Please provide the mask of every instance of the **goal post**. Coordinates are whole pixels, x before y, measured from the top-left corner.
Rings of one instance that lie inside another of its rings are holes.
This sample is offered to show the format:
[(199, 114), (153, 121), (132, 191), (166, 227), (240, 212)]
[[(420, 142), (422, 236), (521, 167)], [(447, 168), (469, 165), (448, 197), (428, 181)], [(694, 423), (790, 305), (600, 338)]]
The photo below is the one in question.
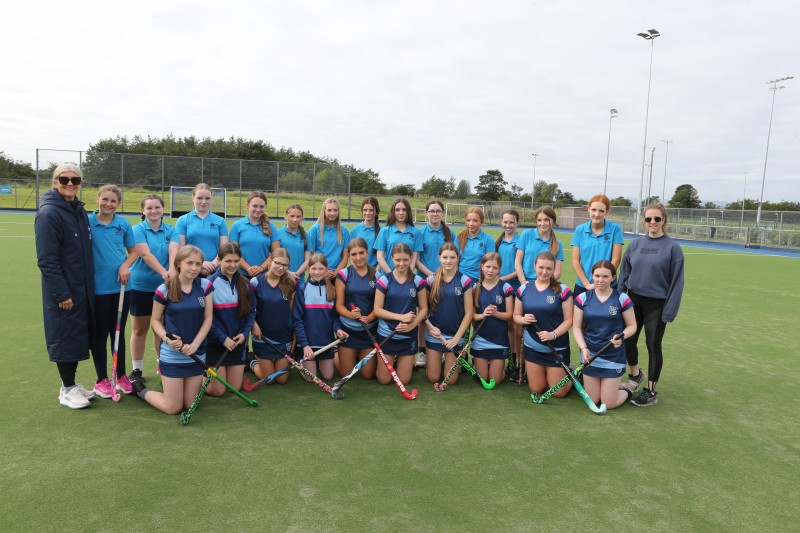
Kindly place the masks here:
[[(192, 196), (195, 187), (180, 187), (172, 186), (170, 189), (170, 201), (169, 216), (172, 218), (177, 218), (193, 210), (194, 206)], [(212, 188), (212, 199), (210, 211), (227, 219), (227, 188)]]
[(484, 224), (488, 225), (492, 225), (492, 215), (490, 206), (482, 204), (471, 204), (449, 203), (445, 203), (445, 217), (444, 222), (449, 225), (458, 224), (464, 225), (467, 210), (473, 207), (476, 207), (481, 209), (484, 215)]

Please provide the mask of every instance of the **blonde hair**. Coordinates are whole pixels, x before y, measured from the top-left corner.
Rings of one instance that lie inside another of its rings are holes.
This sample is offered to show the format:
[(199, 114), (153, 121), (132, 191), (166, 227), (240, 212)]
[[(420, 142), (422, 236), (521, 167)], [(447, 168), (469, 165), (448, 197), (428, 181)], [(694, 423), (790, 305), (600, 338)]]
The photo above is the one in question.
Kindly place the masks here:
[[(175, 257), (173, 264), (176, 271), (180, 275), (180, 263), (184, 261), (193, 255), (199, 255), (201, 263), (204, 259), (204, 255), (201, 249), (193, 245), (187, 245), (181, 248), (180, 248)], [(179, 276), (175, 276), (167, 282), (168, 296), (168, 300), (174, 302), (178, 302), (182, 300), (183, 296), (180, 283)]]
[(82, 178), (82, 172), (79, 166), (73, 163), (61, 163), (54, 169), (52, 177), (52, 185), (55, 187), (58, 183), (58, 178), (62, 173), (67, 172), (73, 172)]
[(331, 197), (326, 199), (323, 203), (320, 215), (317, 222), (319, 226), (319, 241), (320, 245), (324, 245), (324, 233), (326, 222), (325, 212), (326, 210), (326, 206), (330, 204), (335, 204), (339, 209), (339, 214), (336, 220), (335, 225), (337, 233), (337, 244), (342, 245), (341, 215), (341, 207), (339, 201), (336, 199)]
[(97, 194), (98, 198), (103, 192), (107, 191), (112, 193), (116, 195), (119, 201), (123, 200), (122, 199), (122, 193), (121, 189), (117, 185), (111, 184), (107, 184), (100, 187)]
[[(315, 253), (310, 256), (308, 268), (316, 264), (321, 264), (326, 268), (326, 272), (329, 267), (327, 260), (324, 254), (319, 253)], [(335, 297), (335, 290), (333, 285), (328, 278), (323, 276), (323, 281), (326, 287), (326, 301), (334, 301)]]

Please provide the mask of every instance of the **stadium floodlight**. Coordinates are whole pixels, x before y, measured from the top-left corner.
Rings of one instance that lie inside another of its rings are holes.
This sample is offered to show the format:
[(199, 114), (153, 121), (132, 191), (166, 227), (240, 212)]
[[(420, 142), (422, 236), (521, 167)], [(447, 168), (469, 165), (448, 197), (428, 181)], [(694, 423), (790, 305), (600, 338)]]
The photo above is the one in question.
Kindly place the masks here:
[(640, 218), (642, 206), (642, 195), (644, 183), (646, 156), (648, 123), (649, 117), (649, 113), (650, 93), (652, 77), (653, 53), (653, 48), (654, 40), (661, 35), (657, 30), (651, 29), (646, 32), (637, 33), (637, 35), (649, 41), (651, 45), (650, 63), (648, 81), (648, 85), (644, 134), (640, 183), (640, 188), (638, 197), (637, 210), (635, 218), (634, 234), (638, 234), (639, 230)]
[(775, 97), (777, 91), (785, 88), (785, 86), (777, 86), (780, 82), (793, 79), (793, 76), (788, 76), (786, 77), (780, 78), (767, 82), (768, 85), (773, 85), (768, 89), (773, 92), (768, 134), (766, 147), (764, 167), (762, 177), (761, 192), (757, 212), (756, 228), (760, 226), (760, 219), (763, 201), (767, 163), (772, 124), (774, 111)]
[(675, 142), (671, 140), (663, 140), (662, 138), (662, 142), (666, 143), (666, 150), (665, 161), (664, 176), (662, 188), (661, 202), (666, 204), (665, 194), (666, 186), (667, 170), (668, 158), (669, 144)]
[(610, 110), (609, 127), (608, 136), (607, 157), (605, 173), (604, 185), (603, 194), (606, 195), (607, 187), (608, 169), (609, 163), (610, 149), (611, 133), (611, 129), (612, 119), (618, 115), (618, 110), (613, 108)]
[(539, 156), (538, 152), (530, 154), (534, 157), (533, 178), (533, 185), (531, 195), (531, 210), (535, 209), (534, 208), (534, 195), (536, 179), (536, 163)]

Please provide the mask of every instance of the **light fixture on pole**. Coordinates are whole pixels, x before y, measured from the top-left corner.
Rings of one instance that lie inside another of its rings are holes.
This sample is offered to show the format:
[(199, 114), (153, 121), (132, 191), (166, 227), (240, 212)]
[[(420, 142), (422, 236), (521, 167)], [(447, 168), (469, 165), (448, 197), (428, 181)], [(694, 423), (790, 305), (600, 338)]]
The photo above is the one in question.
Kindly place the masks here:
[(757, 212), (756, 228), (760, 226), (760, 219), (763, 201), (767, 163), (773, 116), (774, 110), (775, 96), (778, 90), (784, 89), (786, 86), (777, 86), (780, 82), (793, 79), (793, 76), (789, 76), (780, 78), (766, 82), (772, 85), (769, 90), (773, 91), (773, 95), (771, 109), (766, 149), (764, 166), (762, 178), (761, 191)]
[(744, 181), (743, 194), (741, 206), (741, 217), (740, 228), (743, 228), (744, 213), (745, 205), (746, 192), (747, 176), (749, 173), (749, 171), (743, 171), (744, 177)]
[(666, 143), (666, 147), (665, 164), (663, 184), (662, 189), (661, 202), (665, 204), (666, 202), (665, 194), (666, 188), (667, 167), (668, 161), (668, 156), (669, 144), (675, 142), (671, 140), (662, 140), (662, 142)]
[(651, 160), (649, 166), (649, 175), (647, 191), (647, 195), (646, 199), (648, 204), (650, 203), (652, 197), (651, 194), (653, 167), (654, 154), (656, 147), (653, 147), (651, 151)]
[(533, 153), (531, 154), (534, 158), (534, 163), (533, 182), (533, 186), (531, 196), (531, 210), (535, 209), (534, 208), (534, 195), (536, 179), (536, 165), (537, 159), (540, 155), (537, 153)]
[(637, 35), (649, 41), (651, 45), (650, 65), (649, 70), (647, 98), (643, 150), (639, 193), (635, 221), (634, 233), (638, 234), (639, 231), (640, 217), (642, 206), (642, 194), (644, 182), (644, 178), (646, 157), (647, 133), (649, 116), (650, 93), (652, 76), (653, 52), (653, 44), (655, 39), (661, 35), (656, 29), (651, 29), (646, 32), (637, 33)]
[(607, 157), (605, 173), (604, 185), (603, 194), (606, 195), (607, 187), (608, 171), (610, 151), (611, 129), (611, 124), (612, 119), (616, 117), (618, 113), (617, 109), (612, 108), (610, 111), (609, 125), (608, 138)]

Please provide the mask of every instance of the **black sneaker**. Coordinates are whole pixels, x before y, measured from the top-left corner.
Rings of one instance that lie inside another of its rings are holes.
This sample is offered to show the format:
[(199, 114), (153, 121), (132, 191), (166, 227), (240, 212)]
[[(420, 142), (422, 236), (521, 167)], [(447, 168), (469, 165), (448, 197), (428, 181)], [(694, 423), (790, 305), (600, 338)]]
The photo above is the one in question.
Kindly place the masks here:
[(138, 369), (133, 369), (129, 376), (129, 380), (133, 383), (135, 381), (141, 381), (142, 383), (146, 383), (146, 381), (142, 374), (142, 371)]
[[(131, 379), (131, 385), (132, 389), (136, 396), (143, 400), (143, 393), (148, 390), (146, 386), (140, 377), (139, 379)], [(132, 375), (133, 377), (133, 372)]]
[(643, 407), (650, 406), (654, 405), (658, 403), (657, 394), (653, 392), (649, 389), (645, 387), (637, 397), (631, 400), (631, 403), (637, 406)]

